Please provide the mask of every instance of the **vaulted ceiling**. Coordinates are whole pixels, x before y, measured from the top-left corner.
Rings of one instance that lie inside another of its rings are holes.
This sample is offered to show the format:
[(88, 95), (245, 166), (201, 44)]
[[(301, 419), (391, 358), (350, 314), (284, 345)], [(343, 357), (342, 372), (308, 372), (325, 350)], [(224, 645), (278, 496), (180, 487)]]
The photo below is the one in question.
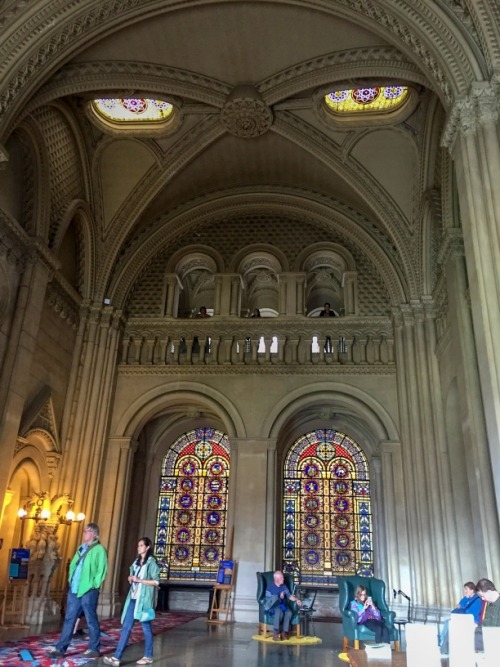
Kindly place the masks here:
[[(0, 49), (0, 144), (16, 163), (19, 139), (24, 131), (37, 155), (35, 162), (51, 175), (39, 181), (39, 197), (45, 184), (51, 192), (45, 235), (57, 250), (78, 207), (88, 228), (86, 259), (94, 267), (87, 294), (116, 290), (124, 299), (136, 280), (159, 253), (190, 231), (242, 214), (299, 219), (322, 228), (328, 219), (333, 233), (360, 247), (372, 244), (372, 256), (379, 252), (387, 266), (379, 270), (399, 285), (401, 301), (424, 291), (423, 267), (430, 257), (429, 236), (423, 226), (430, 192), (439, 191), (444, 174), (439, 142), (451, 105), (476, 80), (486, 79), (499, 58), (495, 31), (490, 31), (490, 44), (479, 43), (474, 25), (495, 11), (495, 2), (484, 1), (474, 15), (462, 3), (389, 0), (358, 2), (345, 0), (184, 2), (139, 0), (33, 0), (29, 2), (0, 1), (0, 28), (5, 36)], [(172, 130), (161, 134), (107, 132), (90, 121), (87, 104), (93, 97), (112, 96), (153, 96), (174, 102), (177, 118)], [(328, 90), (398, 82), (411, 86), (412, 100), (405, 114), (358, 123), (337, 124), (325, 111), (322, 99)], [(13, 218), (22, 205), (9, 200)], [(253, 242), (252, 231), (247, 224), (241, 231)], [(19, 171), (27, 168), (19, 157)]]

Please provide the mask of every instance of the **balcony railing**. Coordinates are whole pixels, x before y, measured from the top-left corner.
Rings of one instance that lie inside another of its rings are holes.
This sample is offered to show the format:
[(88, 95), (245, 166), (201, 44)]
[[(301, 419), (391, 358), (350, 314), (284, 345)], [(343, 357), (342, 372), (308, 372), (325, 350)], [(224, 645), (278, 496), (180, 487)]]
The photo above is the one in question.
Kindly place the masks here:
[(129, 320), (123, 337), (121, 359), (121, 366), (159, 366), (226, 365), (255, 366), (286, 365), (357, 365), (394, 366), (394, 345), (391, 321), (386, 318), (363, 319), (346, 317), (337, 319), (279, 318), (243, 319), (229, 318), (225, 320), (214, 318), (204, 320), (136, 319)]

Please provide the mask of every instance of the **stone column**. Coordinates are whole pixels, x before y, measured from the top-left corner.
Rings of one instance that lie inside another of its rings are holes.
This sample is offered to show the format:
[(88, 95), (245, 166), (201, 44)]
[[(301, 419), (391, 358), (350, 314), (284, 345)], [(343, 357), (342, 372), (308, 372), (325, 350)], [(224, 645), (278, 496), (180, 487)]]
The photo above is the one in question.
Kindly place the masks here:
[(100, 613), (104, 616), (112, 616), (119, 608), (120, 567), (122, 556), (122, 549), (125, 542), (125, 534), (127, 530), (125, 509), (130, 491), (130, 481), (134, 452), (138, 444), (129, 437), (112, 437), (108, 439), (106, 460), (102, 475), (103, 481), (98, 516), (101, 533), (101, 540), (108, 550), (108, 575), (104, 583), (100, 598)]
[(178, 296), (179, 292), (182, 288), (182, 285), (177, 275), (178, 274), (167, 274), (165, 277), (165, 311), (164, 313), (166, 317), (173, 317), (177, 314)]
[(59, 493), (70, 490), (76, 504), (85, 512), (88, 519), (97, 521), (102, 507), (99, 496), (101, 488), (100, 482), (103, 460), (106, 449), (106, 430), (115, 378), (115, 370), (121, 323), (121, 313), (110, 306), (89, 308), (87, 316), (85, 336), (82, 348), (82, 364), (79, 390), (73, 396), (73, 421), (68, 433), (65, 445), (65, 455), (58, 475)]
[(472, 318), (475, 335), (480, 384), (489, 446), (497, 514), (496, 522), (500, 513), (500, 277), (500, 140), (498, 129), (498, 93), (492, 85), (485, 82), (474, 84), (469, 97), (458, 102), (453, 109), (443, 143), (449, 148), (455, 163), (471, 299)]
[(387, 570), (385, 579), (392, 587), (400, 589), (409, 594), (411, 590), (410, 569), (410, 558), (408, 536), (407, 509), (406, 482), (403, 470), (401, 451), (401, 443), (392, 441), (384, 441), (379, 444), (380, 458), (380, 480), (376, 477), (377, 482), (381, 484), (381, 489), (375, 488), (376, 496), (383, 493), (383, 517), (379, 517), (384, 527), (378, 525), (377, 530), (379, 547), (386, 553), (385, 564)]
[[(30, 388), (30, 372), (43, 310), (47, 286), (52, 272), (56, 265), (49, 252), (40, 247), (38, 256), (34, 250), (27, 260), (17, 293), (16, 307), (0, 378), (0, 441), (2, 445), (3, 461), (11, 461), (14, 455), (20, 422)], [(9, 465), (0, 466), (0, 498), (2, 505), (9, 479)]]
[(255, 595), (257, 582), (255, 572), (264, 570), (272, 560), (269, 555), (275, 548), (269, 544), (274, 527), (272, 513), (276, 498), (269, 492), (269, 478), (271, 474), (269, 458), (274, 456), (273, 449), (269, 450), (269, 441), (265, 439), (232, 439), (231, 446), (238, 449), (238, 464), (235, 475), (232, 471), (231, 487), (237, 489), (237, 494), (232, 498), (235, 516), (239, 517), (235, 526), (233, 555), (238, 564), (235, 605), (236, 620), (246, 622), (255, 622), (257, 611)]
[(408, 530), (411, 559), (410, 568), (412, 591), (420, 591), (421, 597), (426, 600), (428, 592), (433, 597), (432, 591), (425, 591), (432, 587), (432, 577), (428, 577), (428, 564), (432, 562), (431, 539), (429, 520), (429, 509), (426, 494), (426, 481), (420, 447), (422, 440), (421, 417), (418, 405), (419, 390), (418, 392), (414, 340), (413, 323), (410, 309), (403, 307), (395, 315), (395, 344), (397, 372), (398, 401), (400, 414), (403, 461), (403, 472), (406, 482), (406, 500), (408, 511)]
[(345, 315), (356, 315), (358, 311), (358, 300), (357, 277), (357, 271), (346, 271), (343, 275), (342, 281), (344, 292), (344, 303)]
[[(500, 542), (499, 527), (496, 514), (490, 510), (495, 504), (495, 492), (491, 470), (490, 456), (481, 396), (481, 385), (478, 370), (476, 345), (470, 304), (468, 298), (469, 288), (465, 263), (465, 250), (461, 230), (452, 228), (447, 234), (440, 252), (439, 261), (443, 268), (446, 281), (448, 301), (447, 316), (449, 330), (453, 332), (453, 351), (460, 404), (458, 408), (462, 417), (459, 426), (462, 433), (463, 444), (461, 452), (447, 451), (446, 465), (452, 470), (453, 506), (455, 516), (457, 535), (455, 548), (463, 564), (462, 579), (466, 580), (467, 576), (478, 577), (487, 572), (493, 581), (500, 581)], [(474, 538), (467, 542), (459, 538), (467, 529)], [(474, 545), (483, 545), (480, 550)]]

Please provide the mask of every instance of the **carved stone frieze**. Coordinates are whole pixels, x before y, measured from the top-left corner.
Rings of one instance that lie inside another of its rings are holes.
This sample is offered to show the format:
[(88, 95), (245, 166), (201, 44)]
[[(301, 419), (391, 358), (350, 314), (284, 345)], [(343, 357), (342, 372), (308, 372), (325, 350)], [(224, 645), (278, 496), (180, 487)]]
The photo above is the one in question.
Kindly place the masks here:
[(280, 365), (271, 363), (267, 365), (260, 364), (248, 365), (165, 365), (132, 366), (128, 365), (118, 365), (118, 376), (176, 376), (237, 375), (269, 375), (276, 376), (299, 375), (322, 376), (326, 378), (330, 378), (336, 375), (359, 375), (392, 376), (396, 375), (396, 365), (378, 365), (331, 364), (324, 364)]

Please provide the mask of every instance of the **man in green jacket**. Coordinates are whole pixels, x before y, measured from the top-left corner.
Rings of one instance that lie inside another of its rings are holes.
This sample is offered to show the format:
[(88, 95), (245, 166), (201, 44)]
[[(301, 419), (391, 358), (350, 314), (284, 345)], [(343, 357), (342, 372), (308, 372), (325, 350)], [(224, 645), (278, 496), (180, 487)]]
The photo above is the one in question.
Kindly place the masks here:
[(65, 617), (60, 639), (55, 648), (50, 653), (50, 657), (54, 659), (63, 657), (71, 641), (76, 622), (83, 611), (87, 622), (89, 634), (89, 641), (88, 648), (82, 655), (88, 658), (97, 658), (100, 654), (100, 629), (97, 614), (97, 607), (100, 589), (107, 572), (107, 552), (99, 541), (99, 526), (94, 523), (90, 523), (85, 526), (83, 533), (83, 542), (75, 554), (69, 566), (69, 587)]

